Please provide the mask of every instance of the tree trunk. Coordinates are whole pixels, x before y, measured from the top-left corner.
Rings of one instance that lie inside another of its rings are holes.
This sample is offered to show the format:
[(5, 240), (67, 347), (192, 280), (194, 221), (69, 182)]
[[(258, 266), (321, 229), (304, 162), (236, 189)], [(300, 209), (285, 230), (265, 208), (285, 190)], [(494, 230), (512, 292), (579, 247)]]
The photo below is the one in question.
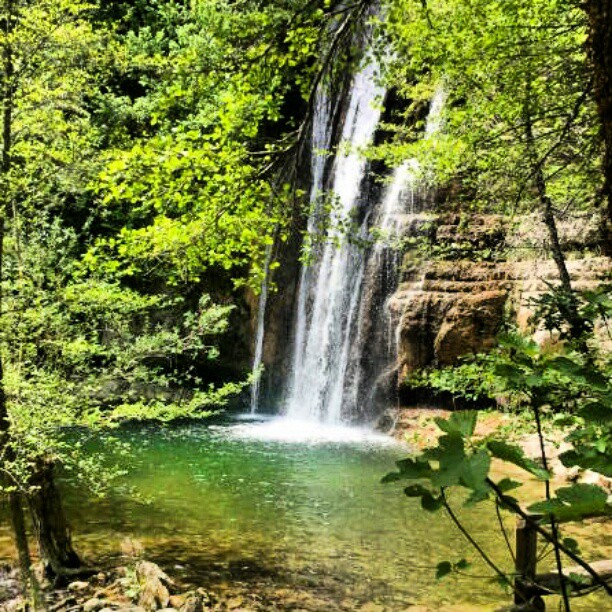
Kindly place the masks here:
[(76, 570), (83, 569), (81, 560), (73, 548), (70, 531), (64, 514), (60, 495), (54, 481), (54, 467), (51, 461), (39, 460), (30, 481), (33, 490), (28, 496), (28, 500), (41, 559), (44, 565), (45, 575), (50, 578), (56, 578), (64, 576), (77, 574)]
[(31, 560), (27, 537), (24, 512), (22, 502), (22, 494), (15, 492), (9, 494), (9, 506), (12, 526), (15, 543), (17, 549), (21, 582), (23, 594), (29, 595), (34, 610), (41, 610), (45, 609), (44, 599), (41, 590), (40, 585), (32, 568)]
[(588, 56), (594, 80), (594, 94), (600, 119), (601, 132), (604, 144), (604, 159), (603, 163), (604, 183), (604, 195), (606, 202), (606, 210), (602, 227), (603, 235), (602, 240), (604, 250), (608, 255), (612, 255), (612, 0), (587, 0), (583, 5), (587, 13), (589, 22), (589, 35), (587, 43)]
[(563, 298), (557, 302), (560, 313), (568, 324), (571, 338), (575, 340), (579, 348), (584, 354), (588, 354), (588, 349), (585, 338), (585, 334), (588, 330), (585, 320), (580, 314), (578, 301), (572, 286), (571, 279), (561, 245), (554, 213), (553, 203), (548, 193), (546, 180), (541, 161), (538, 156), (532, 122), (531, 105), (531, 89), (529, 81), (526, 88), (526, 98), (524, 111), (525, 127), (525, 141), (530, 162), (533, 169), (532, 174), (542, 211), (542, 218), (548, 232), (551, 254), (556, 265), (561, 283), (560, 289)]

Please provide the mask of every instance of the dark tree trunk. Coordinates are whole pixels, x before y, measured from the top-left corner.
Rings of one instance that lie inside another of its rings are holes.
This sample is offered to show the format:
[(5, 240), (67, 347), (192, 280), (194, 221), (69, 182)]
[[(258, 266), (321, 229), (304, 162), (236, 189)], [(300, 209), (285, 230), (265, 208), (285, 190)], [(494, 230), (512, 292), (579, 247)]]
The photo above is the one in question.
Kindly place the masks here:
[(54, 467), (52, 462), (40, 460), (30, 481), (33, 490), (28, 496), (28, 502), (32, 517), (34, 529), (46, 575), (50, 578), (56, 578), (69, 575), (75, 575), (82, 567), (82, 562), (72, 546), (71, 535), (64, 513), (59, 492), (55, 485), (54, 476)]
[(604, 181), (604, 195), (606, 202), (606, 212), (604, 216), (603, 231), (603, 244), (606, 254), (612, 255), (612, 0), (587, 0), (583, 5), (587, 13), (589, 22), (589, 36), (587, 44), (588, 55), (594, 81), (594, 94), (600, 119), (601, 131), (604, 144), (604, 159), (603, 163)]

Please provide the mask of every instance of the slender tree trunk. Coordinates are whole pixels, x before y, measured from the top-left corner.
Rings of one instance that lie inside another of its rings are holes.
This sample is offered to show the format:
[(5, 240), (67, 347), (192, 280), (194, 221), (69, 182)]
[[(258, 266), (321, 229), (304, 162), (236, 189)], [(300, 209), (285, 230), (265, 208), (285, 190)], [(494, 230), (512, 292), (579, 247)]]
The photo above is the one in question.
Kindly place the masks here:
[(63, 510), (60, 494), (55, 485), (54, 476), (54, 464), (50, 461), (40, 460), (30, 481), (32, 492), (28, 496), (28, 503), (31, 511), (34, 529), (39, 548), (41, 559), (44, 563), (45, 573), (50, 579), (77, 573), (69, 570), (77, 570), (83, 567), (81, 560), (73, 548), (70, 531)]
[(601, 131), (604, 144), (604, 159), (603, 163), (604, 183), (604, 196), (606, 200), (606, 211), (602, 227), (603, 235), (602, 239), (604, 250), (607, 254), (612, 256), (612, 0), (586, 0), (583, 5), (588, 16), (589, 24), (589, 35), (587, 43), (588, 56), (594, 80), (594, 94), (600, 119)]
[[(14, 540), (18, 555), (18, 561), (23, 594), (27, 596), (29, 594), (36, 610), (43, 608), (42, 599), (39, 584), (33, 571), (28, 543), (26, 526), (21, 492), (13, 491), (8, 494), (9, 507)], [(6, 461), (11, 462), (14, 458), (14, 450), (10, 444), (10, 425), (6, 395), (4, 385), (2, 356), (0, 353), (0, 453), (4, 456)], [(0, 216), (0, 311), (2, 307), (2, 293), (1, 288), (3, 264), (4, 228), (4, 218)], [(4, 475), (3, 482), (5, 486), (12, 487), (16, 484), (10, 481), (8, 477)]]
[(548, 194), (544, 172), (537, 152), (531, 117), (531, 89), (528, 82), (527, 87), (525, 109), (525, 140), (529, 157), (533, 171), (533, 177), (542, 212), (542, 217), (549, 236), (551, 254), (558, 271), (563, 299), (559, 301), (559, 308), (562, 315), (568, 324), (571, 337), (576, 340), (582, 351), (587, 355), (588, 351), (584, 337), (587, 328), (584, 318), (580, 315), (577, 297), (573, 289), (571, 279), (561, 245), (554, 213), (554, 209), (552, 201)]

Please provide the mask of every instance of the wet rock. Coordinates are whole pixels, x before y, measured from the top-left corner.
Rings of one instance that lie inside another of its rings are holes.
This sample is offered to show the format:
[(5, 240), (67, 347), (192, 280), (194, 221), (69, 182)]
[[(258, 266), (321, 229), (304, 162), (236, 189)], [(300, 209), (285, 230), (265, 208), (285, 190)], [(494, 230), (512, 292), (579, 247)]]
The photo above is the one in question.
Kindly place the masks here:
[(147, 610), (157, 610), (168, 607), (170, 596), (170, 588), (174, 587), (174, 582), (156, 564), (145, 561), (140, 561), (136, 566), (135, 570), (140, 589), (139, 605)]
[(506, 293), (502, 291), (488, 291), (473, 295), (463, 296), (446, 314), (434, 341), (434, 353), (438, 363), (442, 365), (450, 365), (456, 363), (459, 357), (466, 354), (481, 352), (489, 350), (495, 345), (497, 332), (502, 322), (504, 305), (507, 297)]
[(168, 604), (170, 608), (181, 609), (185, 605), (186, 601), (186, 597), (183, 595), (171, 595)]
[(67, 588), (68, 591), (72, 592), (76, 592), (86, 590), (90, 585), (88, 582), (84, 581), (77, 581), (70, 583)]
[(106, 605), (106, 601), (96, 598), (92, 598), (88, 600), (83, 604), (83, 612), (96, 612), (103, 609)]
[(20, 596), (21, 589), (18, 577), (18, 573), (9, 566), (5, 565), (0, 567), (0, 601), (4, 602), (3, 606), (10, 600), (17, 600)]
[(201, 612), (205, 609), (203, 603), (201, 596), (197, 595), (193, 595), (186, 598), (185, 602), (180, 608), (180, 612)]
[(243, 598), (238, 596), (239, 597), (234, 597), (228, 600), (226, 603), (228, 610), (233, 610), (242, 607), (244, 603), (244, 599)]

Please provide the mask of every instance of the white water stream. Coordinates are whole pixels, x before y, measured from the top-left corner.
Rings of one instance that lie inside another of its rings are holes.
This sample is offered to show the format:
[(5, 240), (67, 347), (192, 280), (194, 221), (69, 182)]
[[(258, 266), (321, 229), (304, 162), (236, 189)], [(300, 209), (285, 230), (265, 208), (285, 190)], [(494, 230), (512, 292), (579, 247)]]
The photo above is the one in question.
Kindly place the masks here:
[[(399, 261), (396, 242), (406, 230), (406, 222), (418, 214), (418, 165), (415, 159), (406, 160), (395, 169), (378, 205), (364, 212), (364, 185), (369, 165), (362, 150), (371, 144), (381, 115), (380, 104), (385, 92), (376, 82), (378, 66), (371, 60), (355, 76), (351, 86), (339, 144), (329, 177), (325, 177), (326, 161), (332, 147), (332, 104), (322, 88), (316, 95), (311, 138), (311, 169), (310, 214), (306, 230), (313, 243), (312, 263), (301, 268), (296, 310), (291, 370), (284, 396), (285, 405), (283, 422), (300, 424), (297, 429), (308, 429), (304, 423), (341, 424), (355, 410), (361, 398), (362, 375), (360, 364), (362, 353), (373, 348), (366, 346), (372, 340), (362, 329), (362, 320), (375, 317), (364, 297), (395, 283)], [(444, 95), (440, 88), (432, 100), (425, 130), (425, 138), (429, 138), (440, 129)], [(373, 218), (381, 237), (368, 253), (357, 243), (369, 239), (369, 226)], [(263, 316), (259, 317), (255, 360), (260, 364), (263, 333)], [(395, 334), (390, 319), (385, 314), (385, 343), (390, 351)], [(319, 237), (321, 220), (329, 214), (329, 224), (322, 245)], [(257, 410), (258, 380), (252, 387), (251, 413)], [(325, 191), (335, 199), (331, 214), (324, 211)], [(361, 223), (349, 229), (352, 235), (347, 235), (346, 225), (356, 219), (360, 210)]]
[[(336, 199), (326, 243), (312, 270), (302, 274), (298, 300), (293, 368), (286, 403), (286, 415), (292, 418), (332, 423), (341, 423), (344, 380), (348, 362), (352, 324), (357, 310), (363, 274), (364, 254), (359, 248), (348, 241), (340, 229), (340, 225), (350, 222), (358, 204), (362, 185), (368, 164), (361, 150), (371, 143), (381, 114), (380, 103), (384, 94), (383, 88), (376, 84), (377, 65), (371, 60), (353, 79), (339, 150), (332, 169), (331, 190)], [(313, 149), (313, 176), (317, 176), (320, 161), (316, 145)], [(325, 120), (325, 126), (314, 126), (313, 141), (329, 128)], [(310, 198), (316, 197), (321, 188), (314, 180)], [(366, 231), (367, 218), (357, 232), (362, 236)], [(309, 298), (313, 303), (307, 308)]]

